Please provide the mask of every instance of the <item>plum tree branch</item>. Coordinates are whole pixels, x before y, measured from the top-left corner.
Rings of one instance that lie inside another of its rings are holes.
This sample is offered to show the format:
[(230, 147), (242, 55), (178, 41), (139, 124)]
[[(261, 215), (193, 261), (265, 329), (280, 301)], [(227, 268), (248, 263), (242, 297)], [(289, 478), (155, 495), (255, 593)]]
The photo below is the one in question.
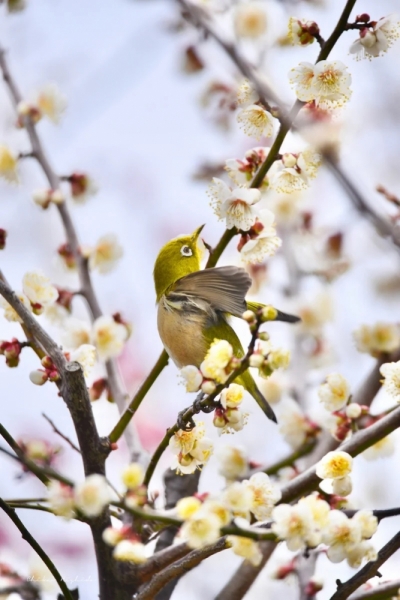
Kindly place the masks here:
[[(102, 313), (92, 282), (87, 259), (81, 254), (78, 235), (68, 208), (66, 202), (56, 205), (62, 221), (67, 239), (76, 262), (80, 283), (80, 290), (88, 305), (93, 319), (100, 317)], [(29, 117), (24, 117), (24, 125), (31, 144), (32, 154), (42, 169), (52, 190), (60, 189), (61, 180), (52, 167), (43, 146), (35, 125)], [(106, 364), (108, 383), (112, 396), (121, 413), (125, 403), (125, 394), (121, 389), (116, 365), (113, 360), (108, 360)], [(15, 110), (23, 99), (7, 63), (5, 50), (0, 47), (0, 67), (5, 83), (9, 90)]]
[(13, 522), (20, 532), (23, 537), (42, 560), (54, 577), (58, 584), (64, 596), (65, 600), (74, 600), (72, 595), (61, 575), (50, 558), (43, 549), (29, 532), (17, 515), (14, 509), (8, 506), (4, 500), (0, 498), (0, 507), (8, 516)]
[(378, 554), (377, 560), (369, 562), (347, 581), (339, 585), (337, 591), (332, 595), (330, 600), (345, 600), (363, 584), (378, 573), (379, 569), (400, 547), (400, 532), (391, 538), (391, 540), (386, 545), (382, 547)]
[(173, 579), (180, 577), (198, 565), (207, 558), (227, 548), (227, 543), (226, 538), (222, 537), (215, 543), (198, 550), (193, 550), (188, 554), (152, 577), (152, 579), (136, 597), (135, 600), (154, 600), (157, 594), (167, 583)]

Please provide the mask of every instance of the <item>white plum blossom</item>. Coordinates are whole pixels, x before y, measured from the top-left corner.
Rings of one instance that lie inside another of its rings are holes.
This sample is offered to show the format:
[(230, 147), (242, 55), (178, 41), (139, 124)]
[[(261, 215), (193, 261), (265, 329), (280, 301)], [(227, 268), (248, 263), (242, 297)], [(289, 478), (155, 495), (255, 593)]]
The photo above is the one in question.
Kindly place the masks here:
[(314, 65), (307, 62), (302, 62), (297, 67), (292, 69), (289, 76), (291, 84), (295, 86), (297, 98), (305, 102), (315, 101), (318, 106), (329, 108), (336, 108), (342, 106), (350, 99), (351, 93), (350, 87), (351, 81), (351, 76), (343, 62), (323, 60)]
[(11, 183), (18, 183), (19, 179), (18, 174), (18, 159), (8, 147), (4, 145), (0, 145), (0, 177)]
[(201, 371), (196, 367), (192, 365), (187, 365), (180, 370), (180, 375), (185, 385), (186, 391), (187, 393), (193, 392), (197, 392), (200, 388), (203, 381), (203, 377)]
[(377, 516), (373, 515), (372, 511), (366, 510), (358, 510), (352, 518), (352, 520), (356, 522), (360, 525), (361, 529), (361, 534), (363, 539), (368, 539), (372, 537), (376, 533), (378, 526), (378, 521)]
[(95, 364), (96, 360), (96, 349), (93, 345), (89, 344), (82, 344), (70, 354), (70, 360), (78, 362), (81, 366), (85, 377), (89, 376), (91, 371)]
[(363, 541), (353, 547), (348, 548), (346, 557), (348, 562), (349, 566), (356, 569), (360, 567), (364, 559), (369, 562), (377, 560), (377, 553), (375, 549), (371, 543), (367, 541)]
[(329, 546), (327, 553), (328, 558), (335, 563), (340, 562), (347, 558), (348, 553), (354, 550), (362, 541), (362, 528), (360, 523), (353, 519), (348, 518), (344, 513), (338, 510), (331, 510), (329, 514), (328, 523), (323, 533), (323, 542)]
[(263, 137), (272, 137), (274, 130), (274, 118), (271, 113), (262, 106), (257, 104), (252, 104), (240, 110), (237, 116), (237, 120), (245, 134), (258, 140), (259, 140)]
[(226, 225), (228, 229), (235, 227), (246, 232), (256, 222), (257, 212), (253, 206), (261, 200), (261, 192), (257, 189), (250, 189), (242, 187), (238, 187), (232, 190), (221, 179), (213, 178), (209, 191), (209, 195), (211, 198), (211, 204), (217, 217), (221, 220), (226, 219)]
[(279, 420), (279, 429), (285, 440), (293, 449), (300, 448), (306, 440), (310, 432), (310, 423), (298, 404), (293, 399), (288, 399), (281, 405), (280, 403)]
[(248, 467), (248, 458), (246, 450), (242, 447), (238, 446), (231, 446), (227, 445), (219, 449), (217, 456), (219, 463), (219, 473), (229, 481), (233, 481), (242, 477), (246, 474)]
[(244, 79), (239, 86), (237, 92), (237, 101), (240, 106), (245, 107), (254, 104), (259, 101), (259, 96), (258, 94), (250, 82), (246, 79)]
[(54, 123), (58, 124), (67, 106), (67, 102), (65, 96), (60, 91), (57, 85), (51, 83), (46, 85), (40, 90), (38, 92), (35, 101), (35, 103), (41, 114), (45, 116)]
[(221, 392), (220, 399), (221, 404), (225, 408), (236, 408), (240, 405), (243, 400), (245, 391), (243, 386), (235, 383), (232, 383), (226, 388)]
[(396, 447), (394, 442), (392, 436), (386, 436), (371, 446), (362, 453), (362, 455), (366, 460), (371, 461), (392, 456), (394, 454)]
[(317, 463), (316, 472), (317, 476), (323, 479), (333, 479), (345, 477), (351, 473), (352, 469), (352, 458), (348, 453), (341, 451), (330, 451)]
[(380, 372), (384, 378), (383, 383), (383, 387), (387, 393), (395, 399), (397, 403), (400, 403), (400, 361), (396, 361), (398, 362), (384, 363), (380, 368)]
[(102, 274), (106, 274), (113, 270), (123, 254), (123, 249), (115, 235), (110, 234), (101, 237), (95, 246), (90, 252), (89, 259), (89, 265), (92, 270), (97, 269)]
[(41, 310), (55, 303), (59, 295), (59, 292), (51, 283), (48, 277), (39, 271), (32, 271), (25, 274), (23, 278), (23, 291), (34, 307), (36, 312), (43, 311)]
[(115, 547), (123, 538), (123, 533), (121, 529), (119, 529), (112, 527), (107, 527), (107, 528), (103, 530), (102, 537), (104, 542), (109, 545)]
[[(4, 316), (8, 321), (13, 322), (17, 322), (22, 323), (23, 321), (9, 303), (5, 300), (3, 296), (0, 296), (0, 306), (4, 311)], [(17, 297), (27, 310), (32, 311), (31, 304), (27, 296), (23, 293), (17, 293), (16, 295)]]
[(279, 193), (289, 194), (295, 192), (299, 192), (305, 189), (309, 186), (309, 179), (315, 178), (319, 167), (321, 163), (321, 158), (319, 154), (310, 149), (308, 149), (298, 154), (285, 153), (279, 161), (275, 161), (270, 170), (269, 179), (271, 188)]
[(249, 521), (250, 519), (250, 512), (254, 502), (254, 497), (253, 492), (248, 485), (244, 484), (244, 482), (233, 482), (222, 492), (221, 499), (223, 503), (233, 514), (233, 515), (242, 517)]
[(50, 507), (54, 514), (61, 516), (68, 520), (75, 516), (75, 504), (74, 491), (72, 487), (55, 480), (51, 480), (47, 487), (48, 491), (48, 499)]
[(226, 538), (230, 544), (232, 549), (235, 554), (247, 560), (251, 564), (256, 567), (261, 563), (263, 556), (261, 551), (257, 542), (249, 538), (235, 535), (231, 535)]
[(218, 517), (211, 512), (199, 510), (189, 519), (182, 525), (180, 532), (182, 537), (190, 548), (197, 549), (216, 542), (220, 536), (220, 531), (221, 523)]
[(260, 165), (264, 162), (269, 152), (269, 147), (256, 147), (247, 151), (243, 160), (237, 159), (235, 158), (226, 160), (225, 165), (225, 169), (230, 177), (236, 185), (243, 186), (247, 186), (258, 169)]
[(209, 349), (204, 360), (200, 365), (200, 369), (204, 377), (215, 380), (219, 383), (224, 383), (228, 377), (225, 372), (225, 368), (229, 363), (233, 355), (233, 349), (230, 343), (226, 340), (222, 340), (214, 339), (214, 340)]
[(325, 409), (331, 412), (334, 412), (339, 410), (345, 406), (350, 396), (350, 388), (346, 379), (341, 375), (337, 373), (332, 373), (326, 377), (326, 382), (319, 387), (318, 394), (319, 398)]
[(273, 520), (272, 531), (281, 539), (285, 540), (289, 550), (293, 551), (297, 551), (307, 547), (317, 547), (321, 541), (321, 533), (314, 521), (312, 512), (308, 506), (299, 503), (293, 506), (286, 504), (281, 504), (273, 508), (272, 515)]
[(215, 416), (213, 422), (214, 426), (218, 428), (218, 434), (221, 435), (226, 433), (230, 434), (239, 431), (241, 431), (247, 422), (248, 414), (244, 412), (240, 407), (238, 408), (228, 408), (224, 410), (223, 415), (219, 415), (217, 410), (215, 413)]
[(63, 193), (60, 189), (53, 190), (53, 189), (46, 188), (44, 189), (39, 189), (34, 191), (32, 195), (33, 200), (35, 204), (42, 207), (43, 209), (47, 209), (50, 203), (58, 204), (62, 204), (65, 200)]
[(131, 490), (135, 489), (143, 483), (144, 475), (143, 467), (137, 463), (129, 463), (123, 470), (121, 476), (122, 481), (127, 489)]
[(315, 296), (312, 302), (305, 303), (297, 309), (297, 313), (301, 319), (300, 327), (306, 332), (315, 335), (320, 335), (323, 328), (327, 323), (333, 320), (334, 313), (332, 297), (326, 292), (322, 291)]
[(125, 326), (120, 323), (118, 323), (110, 316), (101, 316), (93, 323), (93, 341), (97, 349), (98, 355), (100, 359), (105, 361), (111, 358), (118, 356), (122, 351), (128, 336), (128, 332)]
[(368, 353), (372, 355), (375, 355), (383, 352), (388, 353), (392, 352), (400, 347), (400, 328), (398, 324), (384, 323), (379, 322), (371, 326), (369, 325), (361, 325), (353, 334), (356, 345), (359, 352)]
[(276, 235), (275, 216), (268, 208), (260, 211), (256, 221), (256, 225), (258, 233), (257, 237), (251, 238), (244, 244), (240, 251), (241, 259), (246, 263), (255, 263), (262, 262), (266, 256), (273, 256), (281, 245), (283, 241)]
[(355, 55), (356, 61), (366, 57), (370, 60), (374, 57), (383, 56), (387, 51), (395, 42), (400, 36), (400, 20), (398, 15), (393, 14), (382, 18), (373, 23), (371, 27), (365, 27), (360, 30), (358, 38), (354, 41), (350, 47), (350, 53)]
[(84, 344), (90, 343), (91, 339), (91, 328), (88, 322), (71, 317), (64, 321), (63, 325), (62, 338), (63, 345), (68, 349), (75, 349)]
[(331, 480), (334, 494), (345, 496), (351, 493), (352, 489), (350, 474), (352, 470), (352, 458), (348, 453), (341, 451), (330, 451), (317, 463), (316, 470), (317, 476), (324, 480)]
[(255, 474), (248, 480), (243, 480), (243, 485), (251, 491), (252, 499), (250, 510), (258, 521), (264, 520), (270, 517), (273, 507), (281, 498), (281, 492), (278, 486), (271, 481), (267, 474), (260, 472)]
[(240, 38), (246, 38), (255, 39), (260, 37), (266, 33), (268, 24), (267, 15), (264, 2), (253, 1), (238, 4), (235, 8), (234, 15), (234, 26), (236, 35)]
[(186, 520), (192, 517), (195, 513), (199, 511), (202, 506), (201, 502), (197, 497), (192, 496), (182, 498), (177, 502), (176, 507), (176, 512), (179, 518)]
[(111, 500), (111, 494), (106, 480), (104, 476), (97, 474), (87, 476), (84, 482), (76, 486), (75, 491), (75, 503), (77, 508), (85, 515), (89, 517), (99, 516)]
[(207, 462), (213, 451), (213, 446), (212, 441), (205, 436), (204, 422), (198, 422), (192, 430), (187, 431), (179, 430), (174, 434), (169, 441), (169, 447), (174, 456), (174, 461), (170, 469), (174, 469), (183, 474), (188, 474), (192, 473), (199, 467)]
[(143, 543), (127, 540), (121, 540), (115, 547), (113, 552), (113, 556), (116, 560), (130, 562), (137, 564), (140, 564), (145, 562), (147, 558), (146, 553), (146, 547)]

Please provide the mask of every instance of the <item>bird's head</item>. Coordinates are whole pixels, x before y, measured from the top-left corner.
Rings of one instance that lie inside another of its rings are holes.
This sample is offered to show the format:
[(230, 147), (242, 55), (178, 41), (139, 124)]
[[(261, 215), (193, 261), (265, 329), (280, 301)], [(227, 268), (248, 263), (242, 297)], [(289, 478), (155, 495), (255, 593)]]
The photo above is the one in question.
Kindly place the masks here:
[(191, 234), (187, 235), (182, 235), (169, 241), (160, 251), (156, 260), (153, 274), (157, 299), (157, 303), (161, 298), (174, 283), (185, 276), (200, 269), (201, 253), (201, 247), (199, 243), (199, 236), (204, 226), (203, 224)]

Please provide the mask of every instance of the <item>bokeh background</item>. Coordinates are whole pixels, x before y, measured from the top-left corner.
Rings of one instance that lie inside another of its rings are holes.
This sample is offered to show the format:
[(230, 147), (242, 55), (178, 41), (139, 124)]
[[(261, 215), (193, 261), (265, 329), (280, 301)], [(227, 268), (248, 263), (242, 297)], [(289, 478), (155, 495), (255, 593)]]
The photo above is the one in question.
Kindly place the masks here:
[[(206, 195), (207, 181), (192, 178), (203, 162), (221, 163), (257, 145), (240, 131), (233, 116), (230, 129), (218, 128), (200, 101), (212, 80), (233, 84), (239, 80), (230, 62), (212, 42), (201, 43), (199, 51), (207, 68), (189, 76), (182, 68), (185, 48), (200, 38), (192, 29), (175, 32), (178, 14), (174, 1), (82, 0), (29, 0), (25, 11), (10, 15), (1, 7), (0, 44), (8, 50), (9, 65), (24, 95), (48, 81), (57, 83), (68, 99), (68, 109), (59, 127), (42, 121), (38, 128), (53, 165), (61, 175), (76, 170), (88, 172), (99, 185), (99, 193), (83, 206), (70, 206), (82, 243), (90, 245), (105, 233), (116, 233), (125, 251), (117, 269), (107, 276), (93, 274), (94, 284), (105, 314), (120, 311), (133, 325), (133, 335), (118, 362), (125, 385), (131, 396), (151, 368), (162, 347), (157, 334), (152, 269), (159, 248), (172, 237), (205, 223), (204, 240), (214, 245), (224, 230), (213, 214)], [(313, 212), (315, 227), (324, 234), (343, 232), (343, 254), (350, 268), (331, 283), (314, 276), (302, 277), (296, 297), (284, 295), (289, 281), (283, 250), (268, 263), (268, 270), (255, 297), (292, 311), (315, 300), (321, 291), (330, 294), (334, 315), (323, 331), (330, 350), (318, 364), (303, 358), (291, 373), (299, 378), (312, 417), (323, 422), (315, 387), (333, 370), (344, 374), (355, 391), (375, 363), (373, 358), (357, 352), (351, 333), (361, 324), (399, 320), (400, 276), (399, 252), (360, 217), (331, 173), (323, 167), (303, 202)], [(340, 116), (340, 163), (374, 208), (388, 218), (395, 210), (374, 190), (378, 183), (400, 194), (398, 171), (400, 106), (399, 42), (382, 58), (357, 62), (347, 53), (356, 33), (344, 34), (331, 55), (347, 64), (353, 79), (353, 98)], [(43, 211), (32, 202), (32, 190), (46, 186), (39, 166), (26, 159), (21, 166), (22, 184), (17, 188), (0, 181), (0, 226), (9, 232), (7, 247), (1, 254), (1, 268), (14, 288), (19, 289), (25, 271), (41, 268), (56, 284), (73, 289), (77, 284), (76, 276), (65, 272), (56, 257), (56, 248), (66, 240), (56, 210)], [(1, 420), (17, 439), (45, 439), (64, 448), (56, 467), (78, 481), (83, 478), (79, 457), (53, 433), (41, 413), (45, 412), (66, 435), (74, 436), (71, 419), (54, 386), (35, 387), (29, 382), (28, 373), (37, 367), (36, 356), (25, 350), (19, 369), (9, 369), (0, 361)], [(263, 70), (285, 103), (294, 101), (286, 73), (303, 60), (315, 60), (317, 48), (282, 47), (276, 41), (285, 34), (289, 15), (315, 19), (326, 38), (335, 23), (344, 2), (265, 2), (271, 14), (270, 32), (265, 43)], [(67, 580), (78, 582), (82, 600), (97, 598), (96, 572), (89, 530), (83, 525), (36, 512), (20, 511), (22, 520), (53, 558)], [(177, 369), (171, 364), (152, 388), (136, 416), (136, 428), (143, 447), (151, 453), (180, 410), (193, 400), (179, 383)], [(355, 461), (354, 490), (350, 499), (356, 507), (385, 508), (400, 505), (398, 470), (399, 450), (390, 457), (367, 463), (361, 456)], [(269, 465), (291, 451), (274, 424), (264, 420), (249, 397), (244, 403), (250, 419), (242, 432), (219, 439), (207, 414), (203, 420), (218, 449), (226, 443), (244, 445), (253, 460)], [(211, 559), (185, 577), (176, 588), (173, 599), (211, 600), (241, 560), (227, 551)], [(5, 517), (0, 514), (0, 559), (27, 575), (38, 566), (29, 548)], [(42, 496), (42, 485), (29, 475), (21, 476), (19, 465), (1, 455), (0, 495), (6, 498)], [(245, 598), (276, 597), (297, 598), (296, 581), (275, 582), (269, 576), (290, 555), (281, 547)], [(0, 140), (18, 151), (29, 150), (25, 132), (15, 130), (15, 116), (5, 88), (0, 84)], [(334, 565), (321, 556), (316, 571), (326, 582), (318, 599), (330, 598), (336, 578), (347, 579), (354, 572), (344, 564)], [(92, 405), (101, 435), (106, 435), (119, 416), (116, 407), (103, 398)], [(360, 0), (355, 12), (369, 12), (375, 19), (395, 11), (397, 2)], [(215, 456), (201, 475), (200, 491), (217, 490), (223, 486)], [(120, 487), (119, 473), (129, 456), (123, 441), (109, 459), (108, 476)], [(287, 325), (273, 324), (269, 329), (274, 343), (294, 348), (296, 335)], [(373, 542), (380, 547), (400, 523), (399, 518), (381, 524)], [(171, 458), (166, 452), (150, 488), (162, 494), (161, 477)], [(0, 319), (0, 340), (19, 335), (18, 326)], [(221, 264), (241, 264), (233, 243), (224, 255)], [(305, 144), (292, 134), (283, 148), (296, 151)], [(381, 568), (386, 579), (396, 574), (396, 557)], [(304, 262), (315, 260), (315, 248), (304, 250), (300, 243), (298, 251)], [(391, 401), (381, 393), (374, 403), (374, 412), (389, 406)], [(229, 12), (221, 18), (221, 28), (230, 33), (232, 16)], [(86, 319), (85, 307), (76, 302), (74, 315)], [(242, 50), (254, 58), (257, 49), (246, 43)], [(56, 588), (50, 584), (44, 598), (56, 598)], [(41, 321), (57, 338), (59, 331), (41, 317)], [(246, 342), (247, 329), (238, 323), (238, 329)]]

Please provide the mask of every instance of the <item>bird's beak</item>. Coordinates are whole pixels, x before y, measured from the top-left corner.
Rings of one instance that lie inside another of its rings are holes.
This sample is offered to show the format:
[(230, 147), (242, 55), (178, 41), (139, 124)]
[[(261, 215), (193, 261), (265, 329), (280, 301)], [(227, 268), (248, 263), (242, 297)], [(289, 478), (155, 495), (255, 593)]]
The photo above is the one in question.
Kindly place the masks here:
[(205, 224), (203, 224), (194, 231), (191, 236), (193, 240), (197, 240), (201, 232), (205, 226)]

